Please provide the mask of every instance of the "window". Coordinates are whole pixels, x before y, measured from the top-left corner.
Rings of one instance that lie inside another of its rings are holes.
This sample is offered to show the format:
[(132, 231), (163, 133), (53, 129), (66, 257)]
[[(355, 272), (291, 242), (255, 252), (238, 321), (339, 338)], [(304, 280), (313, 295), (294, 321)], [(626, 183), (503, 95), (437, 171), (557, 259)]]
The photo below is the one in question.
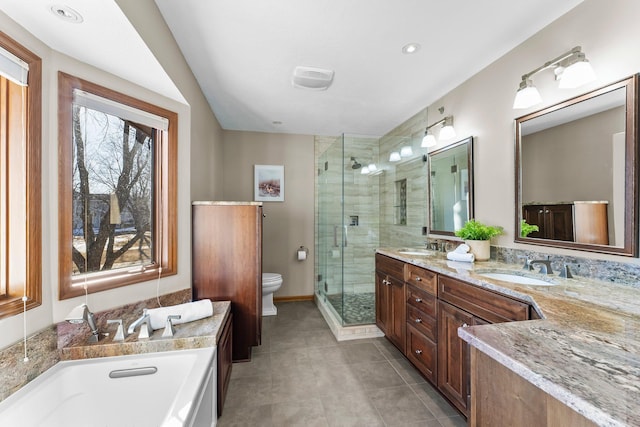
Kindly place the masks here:
[(40, 305), (42, 300), (41, 190), (41, 59), (0, 31), (0, 318), (14, 315), (23, 311), (23, 296), (27, 296), (26, 307), (31, 309)]
[(60, 210), (59, 231), (60, 279), (59, 298), (64, 299), (83, 294), (85, 286), (90, 293), (149, 280), (176, 273), (177, 252), (176, 237), (177, 114), (61, 72), (59, 76), (59, 141), (60, 163), (59, 200)]

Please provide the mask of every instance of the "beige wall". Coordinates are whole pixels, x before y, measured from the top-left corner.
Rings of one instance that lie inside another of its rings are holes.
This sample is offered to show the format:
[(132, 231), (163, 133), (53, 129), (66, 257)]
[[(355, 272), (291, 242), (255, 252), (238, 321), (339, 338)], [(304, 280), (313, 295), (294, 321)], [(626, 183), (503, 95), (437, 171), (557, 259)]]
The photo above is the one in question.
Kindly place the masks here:
[[(472, 135), (477, 137), (475, 148), (475, 215), (478, 220), (505, 227), (506, 234), (494, 240), (498, 245), (523, 249), (530, 249), (595, 258), (610, 259), (638, 264), (638, 259), (631, 260), (623, 257), (532, 246), (514, 243), (515, 215), (514, 158), (514, 118), (621, 79), (640, 71), (640, 55), (632, 54), (640, 43), (640, 30), (637, 24), (637, 18), (640, 14), (640, 3), (623, 0), (615, 0), (604, 2), (597, 0), (586, 0), (574, 9), (474, 76), (429, 106), (429, 124), (439, 118), (437, 107), (444, 106), (447, 114), (454, 114), (458, 139)], [(559, 90), (550, 71), (545, 71), (533, 78), (544, 100), (543, 104), (526, 110), (512, 110), (512, 104), (521, 76), (576, 45), (581, 45), (597, 75), (597, 81), (573, 90)]]
[[(264, 202), (263, 241), (263, 271), (279, 273), (283, 275), (283, 286), (275, 295), (276, 297), (309, 296), (313, 294), (314, 256), (314, 136), (231, 131), (223, 131), (224, 147), (223, 200), (248, 201), (253, 200), (254, 165), (284, 165), (285, 175), (285, 202)], [(310, 250), (307, 260), (300, 262), (295, 259), (296, 250), (302, 245)]]

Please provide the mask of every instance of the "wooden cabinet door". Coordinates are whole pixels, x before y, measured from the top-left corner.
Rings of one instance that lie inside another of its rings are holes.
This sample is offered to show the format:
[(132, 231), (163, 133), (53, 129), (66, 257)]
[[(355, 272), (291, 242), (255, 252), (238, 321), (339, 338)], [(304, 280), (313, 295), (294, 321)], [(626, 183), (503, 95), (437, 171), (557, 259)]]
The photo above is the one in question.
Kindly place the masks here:
[(233, 355), (232, 348), (232, 315), (231, 312), (226, 320), (219, 338), (218, 337), (217, 352), (217, 409), (218, 417), (221, 416), (230, 380), (232, 368), (232, 359)]
[(376, 271), (375, 276), (375, 296), (376, 318), (376, 324), (381, 331), (387, 335), (390, 328), (390, 313), (391, 309), (390, 304), (391, 300), (390, 293), (390, 288), (387, 284), (387, 278), (388, 276), (383, 273)]
[(405, 287), (404, 282), (380, 271), (376, 271), (376, 325), (385, 333), (386, 337), (404, 353), (405, 347), (405, 334), (406, 328)]
[(405, 354), (406, 340), (406, 306), (405, 283), (394, 278), (389, 278), (390, 296), (391, 300), (390, 329), (388, 335), (389, 339)]
[(538, 238), (545, 238), (544, 231), (545, 233), (544, 220), (544, 206), (536, 205), (524, 205), (523, 208), (523, 218), (528, 224), (533, 225), (537, 225), (539, 229), (537, 232), (531, 232), (527, 237)]
[(437, 378), (439, 390), (466, 416), (468, 412), (469, 386), (469, 351), (467, 343), (458, 337), (457, 329), (462, 326), (474, 324), (474, 316), (448, 303), (441, 301), (439, 305), (438, 328), (438, 360), (437, 364), (438, 372)]
[(573, 241), (573, 205), (569, 204), (560, 204), (558, 205), (551, 205), (545, 206), (545, 214), (546, 222), (545, 227), (547, 237), (554, 240)]

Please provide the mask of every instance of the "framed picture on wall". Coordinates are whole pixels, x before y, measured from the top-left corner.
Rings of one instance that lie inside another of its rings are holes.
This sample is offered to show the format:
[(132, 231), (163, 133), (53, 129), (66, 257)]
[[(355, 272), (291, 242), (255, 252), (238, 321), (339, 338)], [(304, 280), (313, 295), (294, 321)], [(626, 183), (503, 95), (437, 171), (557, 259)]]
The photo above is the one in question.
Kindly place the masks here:
[(284, 202), (284, 166), (280, 165), (254, 165), (254, 201), (275, 201)]

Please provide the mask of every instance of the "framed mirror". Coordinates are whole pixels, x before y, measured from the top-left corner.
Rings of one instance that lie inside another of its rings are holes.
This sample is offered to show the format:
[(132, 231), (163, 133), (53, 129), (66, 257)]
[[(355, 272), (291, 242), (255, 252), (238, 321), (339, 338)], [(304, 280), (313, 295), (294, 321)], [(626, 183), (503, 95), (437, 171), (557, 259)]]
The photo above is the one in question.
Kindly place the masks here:
[[(516, 242), (536, 244), (637, 257), (638, 224), (638, 183), (637, 153), (638, 75), (515, 119), (516, 231)], [(528, 233), (526, 224), (537, 226), (538, 230)]]
[(462, 227), (467, 220), (473, 217), (473, 138), (469, 137), (456, 143), (429, 153), (428, 157), (429, 167), (430, 223), (429, 230), (431, 234), (454, 235), (454, 231)]

